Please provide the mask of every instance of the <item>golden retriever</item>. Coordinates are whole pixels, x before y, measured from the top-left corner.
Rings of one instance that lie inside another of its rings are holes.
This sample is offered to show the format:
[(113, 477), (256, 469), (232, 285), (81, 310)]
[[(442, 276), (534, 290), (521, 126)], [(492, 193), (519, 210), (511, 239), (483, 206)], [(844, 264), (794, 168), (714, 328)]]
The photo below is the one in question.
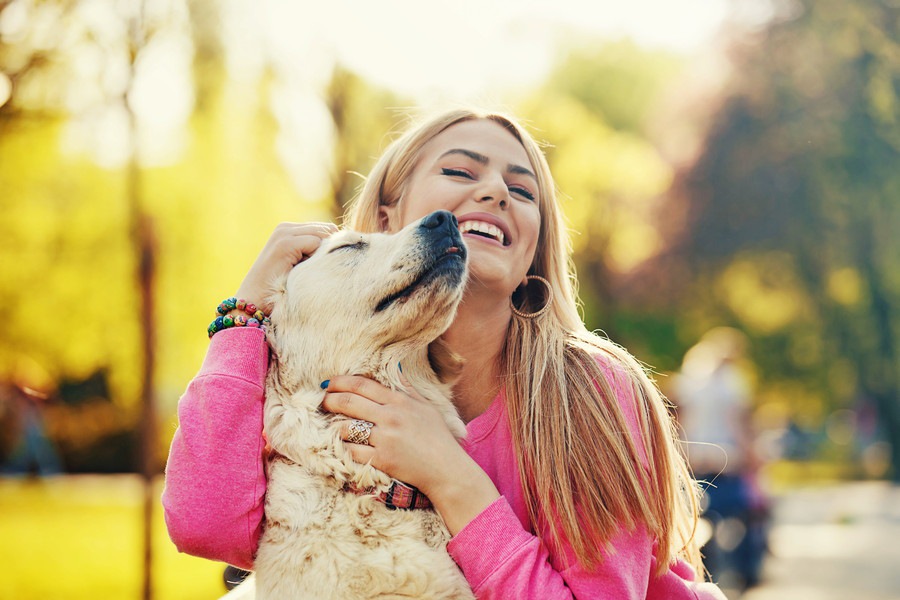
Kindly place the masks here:
[(401, 389), (400, 368), (410, 385), (438, 408), (453, 433), (461, 439), (466, 431), (450, 400), (450, 380), (455, 362), (436, 340), (452, 322), (467, 279), (466, 251), (453, 214), (439, 210), (391, 235), (342, 231), (323, 241), (317, 252), (291, 270), (275, 299), (268, 335), (271, 355), (267, 379), (264, 429), (272, 451), (267, 462), (266, 522), (255, 564), (256, 574), (225, 597), (230, 599), (256, 596), (257, 600), (291, 599), (470, 599), (474, 597), (462, 574), (445, 550), (449, 535), (440, 517), (431, 509), (391, 509), (378, 496), (389, 491), (392, 479), (369, 465), (354, 463), (340, 436), (341, 416), (323, 412), (321, 382), (337, 374), (366, 375), (393, 389)]

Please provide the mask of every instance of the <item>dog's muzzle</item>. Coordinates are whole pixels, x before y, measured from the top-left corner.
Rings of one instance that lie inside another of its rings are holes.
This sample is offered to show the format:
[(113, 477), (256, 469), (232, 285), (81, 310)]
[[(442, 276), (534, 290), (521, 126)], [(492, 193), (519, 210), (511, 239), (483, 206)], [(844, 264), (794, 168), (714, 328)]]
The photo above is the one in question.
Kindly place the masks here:
[(466, 258), (466, 251), (456, 217), (447, 210), (440, 210), (432, 213), (423, 218), (419, 225), (419, 235), (426, 239), (437, 259), (447, 253), (448, 249), (456, 248), (462, 258)]
[(452, 285), (458, 284), (462, 279), (465, 269), (467, 251), (458, 228), (458, 223), (454, 215), (448, 211), (440, 210), (429, 214), (421, 220), (416, 233), (424, 251), (423, 262), (424, 268), (412, 283), (400, 291), (391, 294), (380, 301), (375, 309), (376, 313), (384, 310), (395, 302), (411, 295), (417, 288), (429, 284), (438, 278), (445, 277), (452, 281)]

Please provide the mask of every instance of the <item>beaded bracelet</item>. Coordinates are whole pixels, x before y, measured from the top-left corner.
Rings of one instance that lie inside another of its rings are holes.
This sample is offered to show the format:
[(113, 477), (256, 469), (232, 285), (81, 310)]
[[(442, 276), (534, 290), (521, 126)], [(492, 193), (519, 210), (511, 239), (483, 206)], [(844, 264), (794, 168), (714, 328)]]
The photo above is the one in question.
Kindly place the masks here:
[[(221, 330), (233, 327), (244, 327), (259, 328), (265, 331), (265, 327), (271, 322), (262, 310), (252, 303), (248, 303), (244, 300), (231, 297), (220, 303), (217, 309), (218, 316), (211, 323), (208, 328), (208, 334), (210, 338), (216, 333)], [(227, 314), (236, 309), (242, 311), (248, 315), (247, 318), (243, 315), (232, 316)]]

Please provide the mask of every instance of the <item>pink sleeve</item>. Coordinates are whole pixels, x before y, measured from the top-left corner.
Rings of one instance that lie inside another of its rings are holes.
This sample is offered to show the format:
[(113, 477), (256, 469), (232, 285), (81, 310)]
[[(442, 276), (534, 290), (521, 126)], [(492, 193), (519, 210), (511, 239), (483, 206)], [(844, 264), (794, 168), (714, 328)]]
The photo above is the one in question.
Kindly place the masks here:
[(166, 524), (172, 541), (181, 552), (228, 563), (246, 569), (251, 568), (262, 528), (266, 483), (263, 458), (265, 444), (263, 436), (263, 397), (268, 354), (263, 333), (255, 329), (227, 329), (213, 336), (201, 370), (191, 382), (178, 404), (179, 426), (173, 439), (166, 467), (165, 486), (162, 497)]
[[(653, 575), (656, 565), (654, 542), (643, 528), (621, 532), (611, 540), (611, 551), (604, 553), (603, 559), (594, 569), (587, 569), (578, 562), (570, 545), (564, 539), (559, 553), (552, 553), (540, 538), (525, 529), (506, 499), (501, 497), (489, 506), (450, 541), (447, 550), (460, 567), (479, 600), (508, 598), (520, 600), (535, 599), (550, 600), (576, 598), (583, 600), (595, 599), (638, 600), (726, 600), (725, 596), (715, 585), (696, 581), (693, 569), (684, 562), (677, 562), (659, 577)], [(640, 459), (646, 463), (646, 452), (640, 442), (636, 410), (627, 376), (624, 371), (598, 359), (620, 403), (632, 434), (635, 438)], [(542, 536), (549, 538), (548, 527), (542, 527)]]
[[(574, 560), (566, 569), (561, 556), (552, 556), (541, 539), (525, 530), (507, 501), (502, 496), (471, 522), (450, 541), (447, 550), (460, 567), (478, 599), (554, 600), (558, 599), (601, 600), (726, 600), (717, 586), (694, 581), (694, 571), (681, 561), (657, 578), (651, 575), (656, 563), (651, 539), (642, 529), (621, 533), (612, 540), (612, 551), (604, 554), (603, 562), (590, 571)], [(566, 543), (564, 554), (575, 556)]]

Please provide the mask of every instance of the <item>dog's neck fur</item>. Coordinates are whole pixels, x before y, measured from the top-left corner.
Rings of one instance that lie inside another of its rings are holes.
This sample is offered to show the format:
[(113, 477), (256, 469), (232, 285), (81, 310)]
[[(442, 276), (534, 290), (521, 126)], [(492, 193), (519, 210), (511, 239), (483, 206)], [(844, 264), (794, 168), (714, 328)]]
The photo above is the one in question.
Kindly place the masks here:
[[(338, 350), (328, 352), (329, 356), (310, 357), (307, 352), (307, 359), (300, 369), (277, 369), (279, 387), (289, 395), (301, 390), (318, 389), (321, 383), (337, 375), (359, 375), (371, 378), (393, 389), (402, 387), (400, 376), (401, 369), (410, 383), (424, 379), (428, 384), (440, 384), (439, 380), (428, 360), (427, 349), (419, 349), (412, 351), (398, 347), (389, 347), (382, 350), (363, 353), (358, 352), (354, 355)], [(297, 364), (296, 360), (280, 360), (281, 356), (295, 352), (294, 348), (304, 348), (301, 340), (298, 345), (292, 340), (291, 347), (272, 348), (271, 359), (272, 363)]]
[[(453, 405), (446, 402), (451, 395), (451, 386), (461, 370), (462, 362), (440, 339), (428, 345), (423, 340), (411, 339), (378, 348), (354, 347), (355, 343), (337, 340), (316, 356), (311, 354), (310, 349), (323, 346), (304, 339), (305, 335), (318, 335), (309, 328), (306, 332), (293, 330), (285, 339), (279, 336), (277, 330), (272, 332), (271, 356), (270, 361), (273, 366), (280, 363), (281, 368), (269, 368), (274, 378), (271, 382), (285, 396), (290, 397), (301, 391), (321, 391), (321, 383), (337, 375), (358, 375), (368, 377), (394, 390), (405, 389), (402, 376), (414, 390), (436, 405), (457, 437), (463, 437), (465, 432)], [(287, 356), (292, 353), (303, 354), (303, 361)], [(297, 365), (289, 369), (285, 365)]]

